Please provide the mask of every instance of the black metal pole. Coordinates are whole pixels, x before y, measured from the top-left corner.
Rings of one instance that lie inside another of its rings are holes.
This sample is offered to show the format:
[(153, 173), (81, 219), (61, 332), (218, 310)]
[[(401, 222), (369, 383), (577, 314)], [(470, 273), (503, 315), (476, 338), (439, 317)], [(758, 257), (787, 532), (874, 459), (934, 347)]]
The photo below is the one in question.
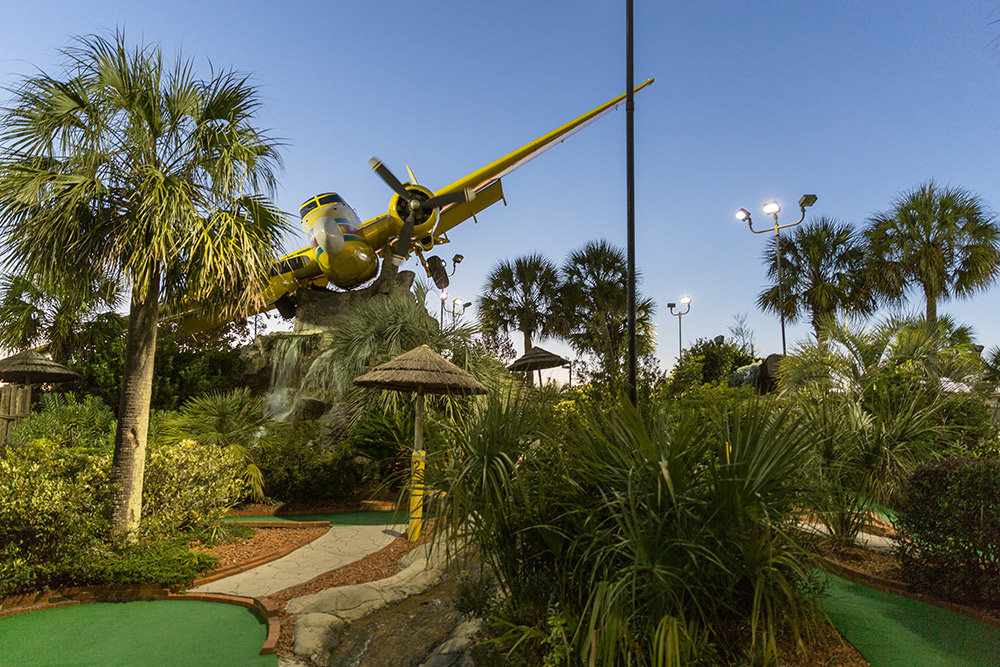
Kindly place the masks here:
[(627, 316), (628, 336), (628, 396), (634, 407), (637, 403), (636, 315), (635, 221), (634, 144), (633, 35), (633, 0), (626, 0), (626, 70), (627, 180), (627, 254), (628, 312)]
[(777, 271), (779, 302), (779, 309), (781, 326), (782, 342), (782, 354), (787, 356), (786, 342), (784, 304), (782, 274), (779, 228), (778, 226), (777, 215), (775, 215), (775, 229), (774, 227), (775, 236)]

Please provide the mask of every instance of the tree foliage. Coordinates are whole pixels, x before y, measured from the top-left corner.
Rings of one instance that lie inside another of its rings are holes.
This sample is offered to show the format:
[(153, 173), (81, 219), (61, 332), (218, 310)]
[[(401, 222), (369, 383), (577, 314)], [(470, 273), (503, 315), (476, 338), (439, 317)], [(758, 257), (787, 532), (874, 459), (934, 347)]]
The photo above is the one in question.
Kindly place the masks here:
[(917, 284), (923, 293), (926, 311), (925, 320), (929, 332), (936, 332), (937, 303), (952, 297), (966, 298), (992, 284), (1000, 271), (1000, 227), (979, 198), (965, 189), (939, 186), (932, 180), (898, 196), (888, 211), (873, 217), (865, 233), (870, 252), (868, 262), (874, 287), (883, 298), (892, 303), (903, 302), (911, 286)]
[(209, 79), (197, 79), (192, 62), (180, 58), (168, 66), (158, 46), (130, 47), (121, 32), (110, 39), (97, 36), (78, 39), (62, 53), (65, 71), (58, 78), (44, 73), (22, 80), (0, 122), (0, 137), (4, 148), (0, 170), (0, 223), (8, 265), (15, 274), (47, 284), (88, 285), (105, 278), (132, 292), (113, 472), (116, 494), (112, 507), (116, 532), (133, 535), (139, 524), (158, 307), (161, 298), (215, 304), (222, 310), (238, 310), (257, 301), (286, 226), (284, 217), (262, 193), (273, 190), (277, 155), (275, 142), (255, 127), (258, 96), (245, 77), (233, 71), (214, 71)]
[[(793, 233), (780, 239), (782, 289), (779, 298), (779, 289), (777, 284), (760, 293), (757, 305), (763, 310), (779, 314), (783, 308), (785, 318), (794, 322), (801, 318), (808, 319), (817, 338), (822, 337), (822, 322), (839, 313), (866, 315), (873, 311), (876, 302), (868, 283), (868, 275), (865, 271), (865, 247), (852, 226), (830, 218), (823, 217), (796, 228)], [(768, 276), (777, 283), (778, 273), (776, 249), (770, 245), (765, 255)]]

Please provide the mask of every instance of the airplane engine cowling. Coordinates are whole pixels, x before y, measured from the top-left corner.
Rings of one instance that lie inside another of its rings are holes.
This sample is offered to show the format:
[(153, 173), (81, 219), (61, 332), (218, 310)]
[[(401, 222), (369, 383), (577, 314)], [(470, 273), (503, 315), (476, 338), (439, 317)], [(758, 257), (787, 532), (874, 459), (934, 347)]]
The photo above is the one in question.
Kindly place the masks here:
[[(438, 209), (433, 209), (429, 211), (422, 210), (418, 211), (414, 224), (414, 237), (418, 237), (426, 234), (433, 230), (438, 220)], [(410, 212), (409, 203), (397, 194), (393, 194), (388, 209), (389, 215), (397, 220), (400, 228)], [(425, 201), (433, 196), (432, 192), (423, 186), (404, 183), (404, 187), (414, 198)]]

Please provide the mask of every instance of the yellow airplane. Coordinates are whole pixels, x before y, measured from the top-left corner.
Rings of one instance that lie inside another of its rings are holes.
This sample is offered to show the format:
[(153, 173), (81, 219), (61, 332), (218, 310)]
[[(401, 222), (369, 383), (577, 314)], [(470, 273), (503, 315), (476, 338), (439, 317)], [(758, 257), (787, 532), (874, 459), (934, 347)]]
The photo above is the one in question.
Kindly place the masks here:
[[(300, 206), (301, 225), (309, 241), (308, 246), (277, 259), (269, 283), (263, 291), (261, 312), (275, 308), (286, 318), (294, 316), (296, 291), (304, 287), (324, 287), (331, 284), (343, 289), (355, 288), (375, 278), (379, 268), (379, 252), (387, 253), (392, 243), (392, 262), (397, 266), (412, 253), (416, 254), (428, 275), (442, 290), (449, 284), (444, 261), (435, 256), (424, 258), (424, 254), (438, 244), (449, 243), (447, 232), (503, 198), (501, 179), (530, 160), (620, 105), (627, 96), (623, 94), (437, 191), (419, 185), (407, 166), (411, 181), (401, 182), (376, 157), (370, 160), (371, 167), (394, 192), (387, 212), (363, 222), (338, 193), (324, 193), (311, 198)], [(192, 333), (215, 325), (191, 311), (181, 316), (184, 329)], [(650, 79), (635, 88), (636, 92), (654, 82)]]

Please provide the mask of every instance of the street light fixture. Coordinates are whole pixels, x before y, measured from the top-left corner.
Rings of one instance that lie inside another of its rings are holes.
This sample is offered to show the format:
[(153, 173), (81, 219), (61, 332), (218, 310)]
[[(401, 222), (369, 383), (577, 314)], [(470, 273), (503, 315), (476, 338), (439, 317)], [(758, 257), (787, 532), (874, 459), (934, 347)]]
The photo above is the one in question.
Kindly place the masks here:
[(672, 302), (667, 304), (671, 314), (678, 317), (678, 332), (679, 336), (678, 349), (679, 349), (678, 360), (679, 362), (682, 352), (682, 317), (690, 311), (691, 303), (691, 298), (686, 295), (680, 298), (680, 303), (687, 307), (684, 311), (674, 312), (675, 305), (677, 304)]
[(445, 301), (448, 299), (448, 295), (447, 291), (442, 290), (440, 294), (440, 316), (439, 318), (440, 328), (443, 329), (443, 320), (445, 309)]
[(758, 234), (773, 230), (775, 237), (776, 260), (777, 264), (778, 298), (782, 337), (782, 345), (783, 355), (787, 354), (785, 328), (784, 301), (780, 247), (779, 230), (800, 224), (805, 218), (805, 209), (816, 203), (818, 197), (814, 194), (804, 194), (798, 202), (801, 212), (801, 216), (796, 222), (783, 225), (778, 225), (778, 218), (781, 208), (777, 201), (766, 202), (761, 208), (765, 215), (773, 216), (775, 224), (771, 228), (760, 230), (753, 229), (751, 215), (746, 209), (742, 208), (737, 211), (735, 216), (738, 220), (747, 222), (751, 232)]
[(452, 320), (453, 328), (456, 324), (457, 317), (464, 315), (465, 310), (472, 306), (472, 302), (464, 302), (460, 297), (456, 297), (453, 301), (450, 309), (444, 311), (452, 314)]

